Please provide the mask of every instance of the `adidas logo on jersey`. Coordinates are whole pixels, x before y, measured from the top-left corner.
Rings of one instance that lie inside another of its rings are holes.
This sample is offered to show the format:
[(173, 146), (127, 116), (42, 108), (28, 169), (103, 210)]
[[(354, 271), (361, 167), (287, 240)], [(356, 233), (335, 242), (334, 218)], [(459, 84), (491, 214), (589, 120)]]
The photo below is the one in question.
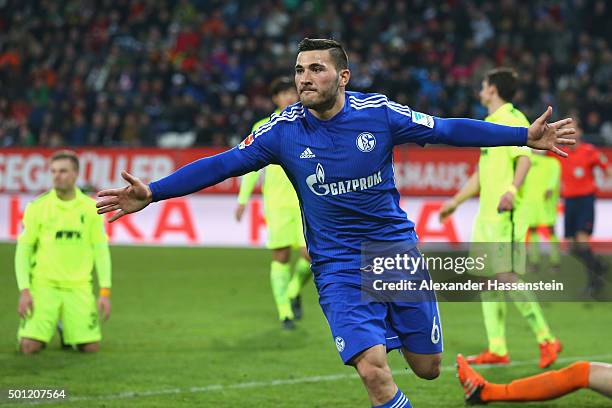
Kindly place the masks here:
[(301, 153), (300, 158), (304, 159), (307, 158), (314, 158), (316, 157), (309, 147), (308, 147)]

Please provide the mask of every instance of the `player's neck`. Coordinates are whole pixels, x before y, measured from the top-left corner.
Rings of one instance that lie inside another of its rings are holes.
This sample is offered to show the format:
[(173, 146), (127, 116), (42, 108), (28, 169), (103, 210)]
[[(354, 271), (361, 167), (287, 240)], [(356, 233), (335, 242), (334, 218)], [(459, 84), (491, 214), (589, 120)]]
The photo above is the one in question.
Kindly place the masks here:
[(491, 115), (497, 111), (500, 107), (507, 103), (507, 102), (503, 100), (500, 98), (495, 98), (487, 105), (488, 110), (488, 114)]
[(331, 119), (343, 109), (345, 101), (345, 92), (340, 92), (338, 96), (335, 100), (333, 105), (330, 107), (324, 107), (319, 110), (309, 109), (310, 113), (318, 119), (326, 121)]
[(75, 198), (76, 197), (76, 193), (74, 188), (70, 188), (72, 189), (65, 190), (55, 189), (56, 194), (59, 199), (63, 201), (69, 201)]

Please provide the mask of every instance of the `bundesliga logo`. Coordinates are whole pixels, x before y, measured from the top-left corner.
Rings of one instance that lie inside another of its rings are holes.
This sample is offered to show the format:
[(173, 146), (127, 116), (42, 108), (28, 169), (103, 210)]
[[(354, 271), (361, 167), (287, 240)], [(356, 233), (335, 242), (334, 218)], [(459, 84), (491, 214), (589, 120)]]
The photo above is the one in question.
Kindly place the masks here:
[(251, 132), (238, 146), (240, 150), (241, 150), (248, 146), (250, 146), (253, 142), (255, 138), (255, 136)]

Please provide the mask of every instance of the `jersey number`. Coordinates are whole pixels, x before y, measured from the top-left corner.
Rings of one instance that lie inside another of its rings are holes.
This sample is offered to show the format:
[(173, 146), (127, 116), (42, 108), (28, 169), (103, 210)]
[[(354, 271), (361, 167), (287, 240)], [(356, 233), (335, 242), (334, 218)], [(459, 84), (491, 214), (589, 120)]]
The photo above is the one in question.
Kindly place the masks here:
[(434, 316), (431, 334), (431, 340), (433, 344), (437, 344), (439, 342), (440, 338), (440, 329), (436, 321), (437, 317), (438, 316)]

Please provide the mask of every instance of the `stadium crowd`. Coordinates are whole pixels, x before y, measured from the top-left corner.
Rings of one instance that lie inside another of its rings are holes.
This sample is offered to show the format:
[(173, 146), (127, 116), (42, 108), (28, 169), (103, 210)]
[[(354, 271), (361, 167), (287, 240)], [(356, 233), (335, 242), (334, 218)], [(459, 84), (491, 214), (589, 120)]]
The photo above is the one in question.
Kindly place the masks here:
[(226, 146), (235, 144), (247, 134), (254, 122), (273, 110), (267, 88), (272, 78), (281, 74), (292, 75), (296, 45), (302, 37), (330, 37), (343, 41), (350, 52), (351, 90), (382, 92), (401, 103), (434, 115), (482, 118), (487, 115), (476, 96), (484, 72), (494, 66), (509, 65), (519, 69), (522, 85), (515, 103), (532, 121), (547, 103), (556, 107), (557, 113), (580, 118), (589, 142), (612, 145), (612, 5), (605, 0), (523, 1), (514, 0), (378, 1), (269, 0), (265, 1), (149, 0), (0, 0), (0, 146), (32, 146), (89, 145), (122, 146), (189, 145)]

